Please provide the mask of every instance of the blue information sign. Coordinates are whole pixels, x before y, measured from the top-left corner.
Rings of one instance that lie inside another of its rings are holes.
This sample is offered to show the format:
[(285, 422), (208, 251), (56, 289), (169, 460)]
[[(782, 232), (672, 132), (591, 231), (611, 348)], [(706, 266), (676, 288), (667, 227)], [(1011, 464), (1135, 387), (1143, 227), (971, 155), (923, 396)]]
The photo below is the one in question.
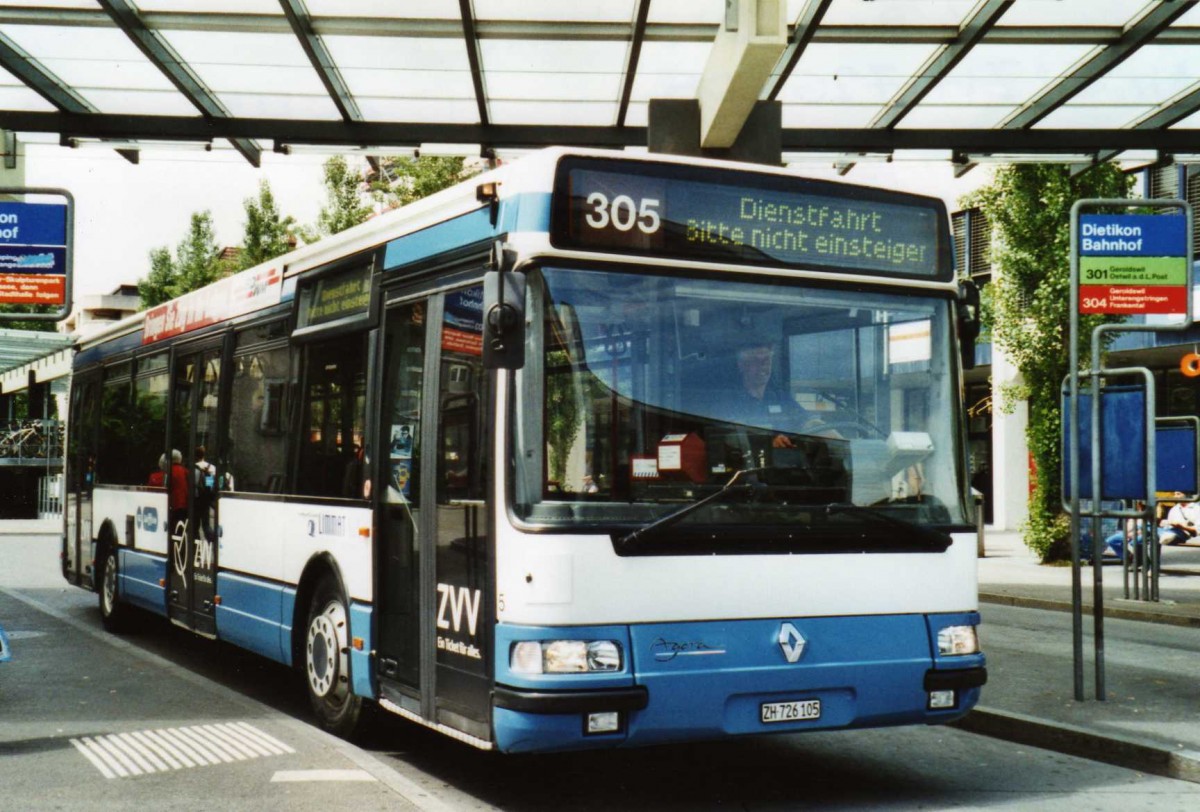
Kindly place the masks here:
[(1161, 215), (1080, 215), (1079, 252), (1081, 256), (1120, 256), (1183, 257), (1187, 255), (1187, 218), (1182, 216)]
[(63, 305), (67, 304), (68, 244), (68, 204), (0, 202), (0, 304), (37, 305)]

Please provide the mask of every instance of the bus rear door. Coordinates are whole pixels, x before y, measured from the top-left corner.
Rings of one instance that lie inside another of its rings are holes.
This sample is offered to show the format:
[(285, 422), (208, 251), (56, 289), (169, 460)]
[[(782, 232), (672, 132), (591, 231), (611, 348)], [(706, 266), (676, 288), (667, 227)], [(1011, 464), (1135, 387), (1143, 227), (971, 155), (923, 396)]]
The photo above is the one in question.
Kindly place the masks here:
[(182, 454), (181, 467), (172, 466), (172, 475), (182, 474), (186, 479), (186, 488), (171, 484), (168, 489), (169, 545), (167, 610), (172, 621), (208, 636), (216, 634), (214, 601), (219, 534), (217, 497), (219, 490), (219, 476), (211, 467), (206, 474), (197, 468), (197, 448), (204, 447), (206, 461), (219, 460), (221, 451), (218, 427), (220, 417), (222, 356), (221, 346), (211, 346), (179, 353), (175, 357), (172, 395), (171, 446)]

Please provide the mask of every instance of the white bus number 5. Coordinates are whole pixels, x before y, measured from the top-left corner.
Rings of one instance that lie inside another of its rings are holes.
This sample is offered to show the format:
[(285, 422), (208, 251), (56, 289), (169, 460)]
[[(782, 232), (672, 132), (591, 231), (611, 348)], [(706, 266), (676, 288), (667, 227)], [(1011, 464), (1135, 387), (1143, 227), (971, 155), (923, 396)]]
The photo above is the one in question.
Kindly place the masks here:
[(584, 219), (591, 228), (604, 229), (610, 225), (621, 232), (627, 232), (636, 227), (645, 234), (653, 234), (660, 228), (661, 219), (657, 209), (661, 202), (657, 199), (641, 199), (636, 205), (632, 198), (626, 195), (617, 195), (610, 201), (606, 195), (600, 192), (593, 192), (586, 199), (591, 208)]

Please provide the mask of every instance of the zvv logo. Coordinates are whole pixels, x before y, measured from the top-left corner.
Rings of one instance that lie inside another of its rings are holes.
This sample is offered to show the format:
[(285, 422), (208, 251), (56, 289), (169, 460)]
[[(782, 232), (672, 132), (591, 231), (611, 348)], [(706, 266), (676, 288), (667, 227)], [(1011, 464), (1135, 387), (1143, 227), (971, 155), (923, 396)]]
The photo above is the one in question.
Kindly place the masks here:
[(436, 587), (440, 597), (437, 622), (438, 629), (448, 629), (452, 627), (454, 632), (459, 632), (465, 618), (470, 636), (475, 636), (481, 599), (481, 591), (477, 589), (473, 590), (467, 587), (458, 587), (440, 582)]

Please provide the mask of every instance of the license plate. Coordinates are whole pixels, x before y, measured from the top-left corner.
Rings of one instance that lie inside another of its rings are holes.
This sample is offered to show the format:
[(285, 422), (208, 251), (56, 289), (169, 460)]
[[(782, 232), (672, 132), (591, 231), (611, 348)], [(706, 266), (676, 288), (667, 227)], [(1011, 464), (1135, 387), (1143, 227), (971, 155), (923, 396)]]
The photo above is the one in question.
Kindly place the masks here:
[(760, 708), (761, 723), (773, 723), (819, 719), (821, 715), (821, 701), (816, 699), (795, 701), (770, 703), (763, 703)]

